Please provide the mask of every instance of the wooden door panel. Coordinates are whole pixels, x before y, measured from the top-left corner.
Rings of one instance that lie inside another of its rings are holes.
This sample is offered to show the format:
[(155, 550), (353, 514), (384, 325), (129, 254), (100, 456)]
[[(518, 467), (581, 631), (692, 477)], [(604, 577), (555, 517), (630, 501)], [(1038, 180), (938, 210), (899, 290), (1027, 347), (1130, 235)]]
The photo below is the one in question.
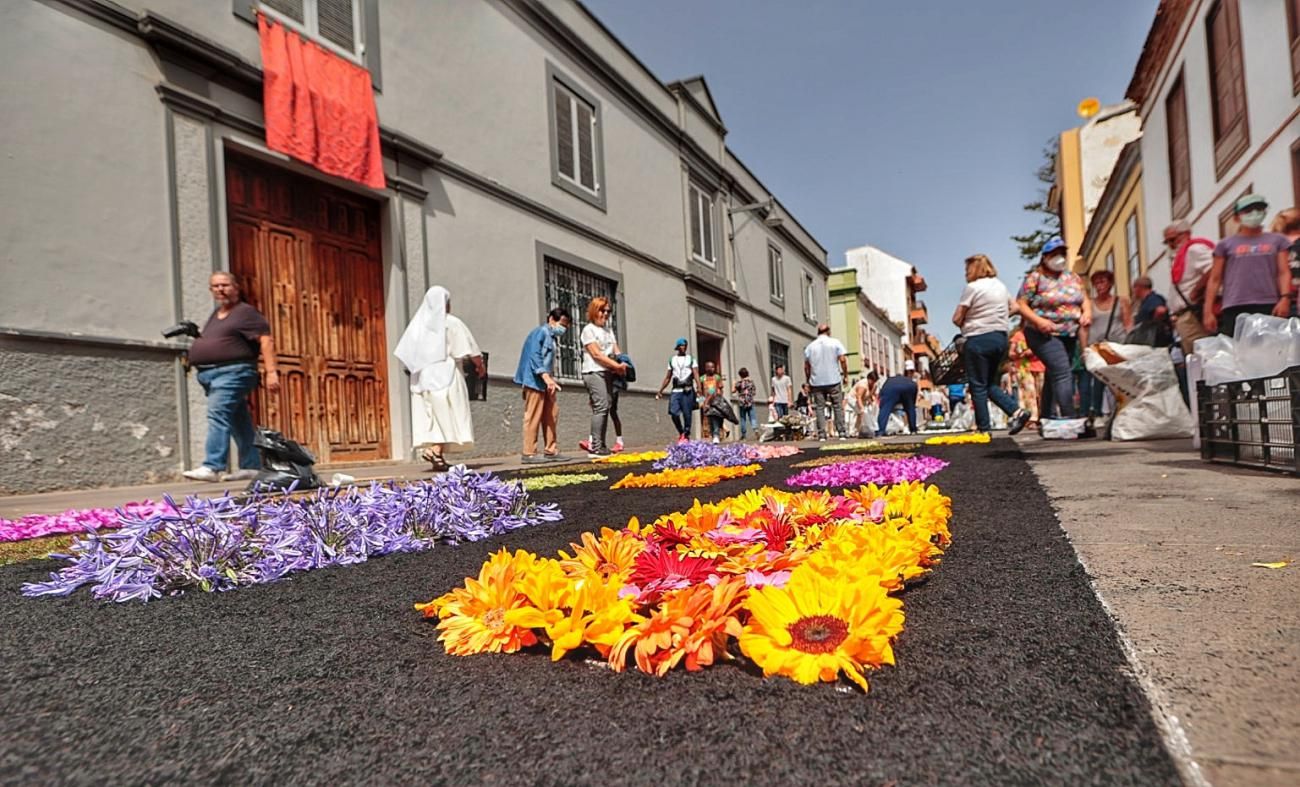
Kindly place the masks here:
[(244, 280), (247, 300), (265, 314), (271, 323), (281, 375), (281, 392), (273, 397), (263, 387), (253, 396), (257, 423), (274, 428), (309, 447), (321, 462), (362, 461), (389, 457), (389, 434), (382, 262), (378, 236), (378, 214), (376, 204), (324, 184), (231, 154), (226, 159), (231, 267)]

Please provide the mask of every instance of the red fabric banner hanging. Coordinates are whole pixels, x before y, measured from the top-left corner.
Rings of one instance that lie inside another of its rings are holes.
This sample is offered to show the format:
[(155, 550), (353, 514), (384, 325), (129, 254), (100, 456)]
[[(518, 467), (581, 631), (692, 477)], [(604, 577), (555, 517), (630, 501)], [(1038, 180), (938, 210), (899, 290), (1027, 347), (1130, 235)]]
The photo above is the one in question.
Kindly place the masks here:
[(369, 71), (303, 38), (283, 25), (259, 13), (258, 20), (264, 76), (264, 108), (267, 146), (313, 166), (321, 171), (376, 188), (385, 187), (377, 114)]

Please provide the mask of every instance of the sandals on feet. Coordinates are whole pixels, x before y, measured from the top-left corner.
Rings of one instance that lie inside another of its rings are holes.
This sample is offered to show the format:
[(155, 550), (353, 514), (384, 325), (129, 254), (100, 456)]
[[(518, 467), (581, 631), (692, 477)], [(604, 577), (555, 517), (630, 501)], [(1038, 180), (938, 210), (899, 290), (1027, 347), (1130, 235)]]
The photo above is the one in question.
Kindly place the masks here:
[(425, 449), (421, 454), (422, 458), (426, 461), (430, 462), (432, 472), (442, 472), (449, 469), (449, 465), (441, 454), (436, 454), (430, 449)]

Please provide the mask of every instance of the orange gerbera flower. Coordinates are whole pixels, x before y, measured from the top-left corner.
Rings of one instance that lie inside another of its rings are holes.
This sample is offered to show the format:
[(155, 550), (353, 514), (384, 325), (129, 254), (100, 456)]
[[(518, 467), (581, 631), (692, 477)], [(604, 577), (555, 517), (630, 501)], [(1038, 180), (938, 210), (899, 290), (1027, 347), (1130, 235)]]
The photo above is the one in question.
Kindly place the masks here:
[(726, 655), (726, 638), (738, 636), (742, 630), (738, 615), (747, 591), (743, 578), (734, 577), (720, 580), (715, 586), (697, 585), (667, 595), (651, 615), (627, 630), (609, 654), (609, 664), (617, 671), (625, 670), (629, 652), (633, 652), (638, 670), (661, 677), (683, 660), (688, 671), (696, 671)]
[(645, 548), (645, 541), (629, 530), (616, 531), (604, 526), (598, 539), (592, 532), (584, 532), (581, 536), (581, 544), (575, 543), (569, 545), (575, 551), (571, 557), (566, 551), (560, 550), (561, 565), (570, 577), (581, 579), (594, 579), (602, 582), (615, 581), (619, 584), (625, 583), (633, 568), (637, 557)]
[(506, 613), (528, 604), (527, 598), (516, 588), (516, 579), (530, 572), (538, 561), (535, 555), (519, 549), (512, 557), (503, 547), (484, 564), (477, 579), (468, 578), (464, 586), (428, 603), (415, 605), (427, 617), (439, 616), (440, 620), (437, 627), (442, 633), (439, 638), (448, 653), (456, 656), (490, 652), (513, 652), (537, 642), (536, 636), (528, 629), (506, 623)]

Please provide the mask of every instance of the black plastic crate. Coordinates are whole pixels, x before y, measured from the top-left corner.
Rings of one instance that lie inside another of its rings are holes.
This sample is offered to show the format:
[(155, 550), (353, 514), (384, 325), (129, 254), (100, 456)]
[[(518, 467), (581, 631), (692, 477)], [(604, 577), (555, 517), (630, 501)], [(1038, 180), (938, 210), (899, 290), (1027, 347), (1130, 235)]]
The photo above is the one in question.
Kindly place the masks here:
[(1197, 389), (1202, 458), (1207, 461), (1277, 470), (1300, 475), (1300, 444), (1297, 427), (1300, 422), (1300, 367), (1294, 367), (1276, 376), (1211, 385), (1200, 382)]

